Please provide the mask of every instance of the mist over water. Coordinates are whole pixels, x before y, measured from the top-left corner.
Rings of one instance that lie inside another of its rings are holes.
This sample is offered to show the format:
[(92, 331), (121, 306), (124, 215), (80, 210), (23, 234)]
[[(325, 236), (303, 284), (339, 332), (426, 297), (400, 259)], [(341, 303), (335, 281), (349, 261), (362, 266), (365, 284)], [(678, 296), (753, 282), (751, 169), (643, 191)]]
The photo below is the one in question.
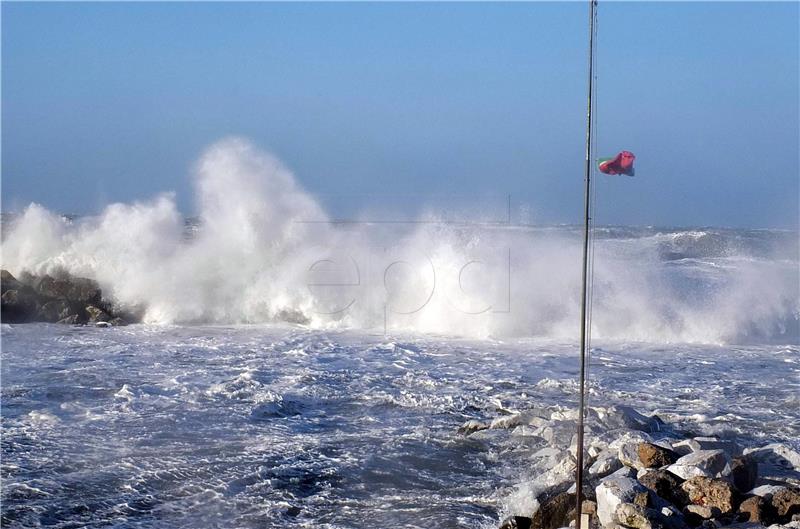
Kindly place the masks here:
[[(190, 228), (169, 192), (145, 202), (109, 205), (100, 215), (68, 222), (59, 215), (33, 203), (3, 231), (2, 264), (13, 273), (64, 273), (95, 278), (120, 307), (141, 311), (148, 323), (245, 323), (287, 320), (318, 328), (388, 329), (474, 337), (534, 336), (573, 339), (578, 333), (580, 286), (580, 231), (569, 227), (551, 228), (475, 223), (438, 222), (435, 213), (423, 217), (424, 223), (334, 223), (281, 162), (242, 139), (231, 138), (210, 146), (195, 165), (194, 181), (199, 224)], [(595, 338), (630, 341), (796, 343), (800, 335), (800, 315), (797, 232), (762, 230), (600, 228), (596, 229), (592, 333)]]

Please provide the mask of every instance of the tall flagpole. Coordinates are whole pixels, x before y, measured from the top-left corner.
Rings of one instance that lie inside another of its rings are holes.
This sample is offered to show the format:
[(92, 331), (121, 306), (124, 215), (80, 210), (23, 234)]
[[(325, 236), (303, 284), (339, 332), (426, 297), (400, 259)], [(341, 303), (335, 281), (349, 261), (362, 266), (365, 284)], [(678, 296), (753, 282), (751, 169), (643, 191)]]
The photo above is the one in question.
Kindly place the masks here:
[(592, 138), (593, 82), (595, 19), (597, 0), (589, 0), (589, 52), (588, 85), (587, 120), (585, 172), (584, 219), (583, 258), (581, 303), (580, 376), (579, 385), (580, 397), (577, 426), (576, 481), (576, 529), (581, 529), (582, 523), (583, 479), (584, 426), (585, 408), (586, 401), (585, 394), (587, 351), (587, 293), (590, 214), (590, 197), (591, 189), (590, 185), (592, 162), (591, 140)]

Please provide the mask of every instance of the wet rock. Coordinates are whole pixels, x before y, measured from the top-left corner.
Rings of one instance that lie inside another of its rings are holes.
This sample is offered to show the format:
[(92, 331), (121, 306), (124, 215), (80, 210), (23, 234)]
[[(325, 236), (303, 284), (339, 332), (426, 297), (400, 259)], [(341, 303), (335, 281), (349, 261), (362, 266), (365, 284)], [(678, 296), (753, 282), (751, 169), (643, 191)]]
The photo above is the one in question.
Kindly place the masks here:
[(689, 500), (692, 504), (714, 508), (718, 509), (722, 514), (732, 513), (736, 505), (737, 493), (729, 482), (718, 479), (713, 479), (702, 476), (697, 476), (689, 479), (681, 485), (682, 490), (687, 494)]
[(664, 470), (651, 470), (639, 478), (639, 481), (643, 486), (652, 491), (658, 496), (676, 505), (681, 507), (690, 502), (687, 494), (681, 487), (681, 480), (671, 473)]
[(111, 326), (123, 326), (127, 325), (127, 323), (123, 318), (119, 317), (114, 318), (108, 322)]
[(618, 506), (624, 503), (631, 503), (635, 500), (637, 495), (648, 490), (634, 479), (630, 477), (618, 476), (612, 475), (601, 482), (595, 489), (597, 502), (597, 514), (601, 524), (604, 526), (616, 523), (615, 513)]
[(791, 521), (793, 516), (800, 513), (800, 489), (796, 489), (784, 487), (772, 494), (770, 502), (771, 509), (779, 523), (786, 523)]
[(22, 284), (18, 289), (12, 289), (4, 290), (2, 296), (2, 303), (0, 313), (3, 322), (8, 323), (22, 323), (35, 320), (39, 309), (39, 303), (38, 298), (33, 289)]
[(646, 432), (654, 432), (662, 430), (664, 424), (658, 416), (649, 417), (642, 414), (628, 406), (614, 406), (607, 409), (602, 417), (608, 428), (626, 428)]
[(462, 425), (458, 430), (458, 433), (465, 435), (469, 435), (475, 432), (490, 428), (488, 423), (476, 420), (469, 420)]
[(14, 277), (11, 273), (6, 270), (0, 270), (0, 287), (2, 290), (2, 294), (9, 290), (20, 290), (24, 285)]
[[(2, 318), (4, 322), (19, 323), (34, 321), (43, 321), (55, 323), (91, 323), (112, 321), (121, 315), (112, 313), (111, 305), (102, 301), (102, 293), (97, 283), (91, 279), (71, 277), (67, 275), (55, 277), (49, 275), (35, 276), (28, 273), (21, 273), (19, 281), (6, 271), (1, 271), (0, 276), (3, 283)], [(138, 321), (141, 315), (128, 320)], [(120, 320), (116, 324), (125, 323)]]
[(113, 318), (104, 310), (96, 306), (92, 305), (87, 305), (84, 309), (88, 317), (88, 323), (108, 322)]
[(729, 475), (731, 470), (729, 456), (722, 450), (702, 450), (690, 453), (681, 457), (673, 464), (666, 469), (679, 477), (686, 480), (696, 476), (702, 476), (715, 478)]
[(741, 514), (740, 519), (745, 522), (755, 522), (760, 523), (764, 521), (764, 514), (766, 503), (764, 499), (759, 496), (752, 496), (744, 500), (740, 505), (738, 511)]
[(567, 492), (562, 492), (540, 503), (540, 507), (534, 514), (532, 518), (532, 527), (536, 529), (555, 529), (568, 526), (570, 521), (575, 518), (575, 494)]
[(58, 324), (73, 325), (79, 324), (80, 323), (80, 319), (78, 315), (77, 314), (73, 314), (73, 315), (68, 316), (57, 321)]
[(56, 278), (48, 275), (44, 275), (33, 280), (32, 286), (39, 295), (50, 298), (63, 299), (67, 299), (77, 303), (90, 304), (100, 303), (101, 299), (101, 290), (95, 281), (85, 278), (74, 278), (70, 277)]
[(311, 320), (301, 311), (296, 309), (282, 309), (276, 313), (275, 318), (276, 320), (285, 322), (290, 323), (304, 325), (308, 324)]
[(637, 448), (638, 457), (642, 465), (646, 468), (658, 468), (669, 465), (677, 461), (678, 455), (673, 451), (657, 445), (649, 443), (640, 443)]
[(73, 314), (70, 304), (67, 300), (60, 299), (58, 300), (49, 301), (42, 305), (37, 314), (37, 319), (40, 321), (55, 323), (63, 319), (67, 318)]
[(758, 475), (758, 464), (753, 458), (746, 456), (741, 456), (732, 458), (731, 465), (731, 479), (735, 487), (742, 493), (749, 491), (755, 486)]
[(506, 518), (500, 526), (500, 529), (530, 529), (532, 521), (531, 518), (523, 516), (511, 516)]

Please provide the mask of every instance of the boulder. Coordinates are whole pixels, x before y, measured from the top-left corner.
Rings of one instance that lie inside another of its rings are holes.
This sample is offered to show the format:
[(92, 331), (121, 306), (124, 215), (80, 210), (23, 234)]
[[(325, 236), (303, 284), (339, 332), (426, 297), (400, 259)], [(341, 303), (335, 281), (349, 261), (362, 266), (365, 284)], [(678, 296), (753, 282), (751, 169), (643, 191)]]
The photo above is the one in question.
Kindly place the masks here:
[(72, 308), (69, 302), (64, 299), (59, 299), (46, 302), (42, 305), (37, 314), (37, 319), (40, 321), (55, 323), (63, 319), (67, 318), (73, 314)]
[(687, 525), (682, 514), (666, 507), (660, 509), (654, 509), (631, 503), (623, 503), (618, 506), (615, 515), (618, 522), (621, 526), (637, 529), (687, 529)]
[(745, 450), (745, 454), (757, 462), (759, 477), (767, 483), (772, 482), (785, 482), (796, 486), (800, 486), (800, 453), (786, 445), (778, 443), (773, 443), (760, 448), (755, 449)]
[(773, 494), (770, 501), (771, 509), (779, 523), (787, 523), (791, 521), (793, 516), (800, 513), (800, 489), (796, 489), (783, 487)]
[(622, 525), (636, 529), (653, 529), (653, 526), (644, 507), (630, 503), (621, 503), (617, 508), (615, 512), (615, 519)]
[(740, 505), (738, 511), (740, 514), (740, 520), (746, 522), (762, 523), (764, 520), (764, 514), (766, 503), (764, 499), (759, 496), (751, 496), (743, 501)]
[(605, 526), (616, 523), (616, 510), (618, 506), (624, 503), (633, 503), (637, 496), (648, 491), (634, 478), (615, 475), (613, 475), (603, 480), (595, 489), (597, 505), (597, 514), (601, 524)]
[(729, 482), (718, 479), (714, 479), (701, 476), (696, 476), (691, 478), (682, 484), (681, 488), (687, 495), (689, 500), (692, 504), (710, 507), (718, 509), (723, 514), (727, 514), (733, 512), (736, 506), (737, 492)]
[(748, 494), (755, 495), (766, 498), (771, 498), (772, 495), (782, 489), (783, 487), (775, 485), (761, 485), (750, 490)]
[(637, 470), (645, 468), (640, 459), (638, 453), (638, 447), (641, 443), (625, 443), (618, 448), (618, 458), (624, 465)]
[(637, 448), (638, 457), (642, 465), (646, 468), (658, 468), (672, 464), (678, 459), (678, 455), (673, 451), (651, 443), (640, 443)]
[(654, 432), (662, 430), (664, 425), (663, 421), (656, 416), (649, 417), (642, 414), (631, 407), (627, 406), (613, 406), (604, 411), (603, 418), (606, 428), (610, 429), (619, 428), (624, 428), (646, 432)]
[(555, 529), (568, 526), (571, 520), (575, 518), (575, 495), (568, 492), (562, 492), (540, 503), (540, 507), (534, 514), (532, 518), (532, 527), (539, 529)]
[(35, 293), (32, 288), (22, 285), (17, 289), (9, 289), (3, 291), (0, 312), (0, 317), (4, 323), (22, 323), (35, 320), (40, 306), (38, 297)]
[(703, 450), (692, 452), (681, 457), (666, 469), (684, 480), (697, 476), (702, 476), (714, 478), (728, 476), (730, 473), (730, 457), (722, 450), (718, 449), (716, 450)]
[(731, 479), (735, 487), (742, 493), (749, 491), (755, 486), (758, 475), (758, 464), (753, 458), (746, 456), (740, 456), (732, 458), (731, 465)]
[(11, 273), (6, 270), (0, 270), (0, 287), (2, 290), (2, 294), (9, 290), (17, 290), (21, 289), (24, 285), (14, 277)]
[(311, 320), (302, 311), (295, 309), (280, 309), (275, 315), (276, 320), (295, 324), (304, 325), (309, 324)]
[(639, 482), (658, 496), (677, 506), (681, 507), (689, 503), (688, 495), (681, 487), (681, 480), (669, 472), (662, 470), (650, 470), (639, 478)]
[(691, 504), (685, 507), (683, 513), (688, 525), (695, 527), (699, 525), (704, 521), (721, 515), (720, 511), (714, 507)]
[(458, 433), (465, 435), (469, 435), (475, 432), (490, 428), (488, 423), (472, 419), (467, 421), (458, 429)]
[(588, 472), (590, 476), (601, 478), (606, 476), (620, 469), (624, 465), (617, 456), (617, 453), (609, 450), (605, 450), (600, 453), (589, 468)]
[(34, 279), (32, 283), (33, 288), (39, 295), (50, 298), (61, 299), (66, 299), (78, 303), (87, 304), (100, 303), (102, 295), (101, 291), (98, 285), (95, 281), (85, 278), (74, 278), (70, 277), (56, 278), (48, 275), (44, 275)]
[(532, 520), (528, 517), (520, 516), (511, 516), (506, 518), (500, 526), (500, 529), (530, 529)]
[(113, 318), (103, 309), (93, 305), (87, 305), (84, 309), (88, 317), (88, 323), (108, 322)]

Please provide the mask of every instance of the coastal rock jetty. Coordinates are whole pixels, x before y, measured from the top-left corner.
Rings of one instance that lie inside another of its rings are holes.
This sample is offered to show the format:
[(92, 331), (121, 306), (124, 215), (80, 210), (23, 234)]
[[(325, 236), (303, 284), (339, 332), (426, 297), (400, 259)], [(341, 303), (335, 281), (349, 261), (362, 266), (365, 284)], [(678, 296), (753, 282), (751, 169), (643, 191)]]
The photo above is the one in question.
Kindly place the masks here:
[(103, 298), (102, 291), (96, 281), (86, 278), (74, 277), (64, 274), (53, 277), (49, 275), (36, 276), (24, 272), (18, 279), (3, 269), (0, 273), (0, 285), (2, 285), (2, 303), (0, 313), (0, 320), (4, 323), (47, 322), (52, 323), (109, 326), (123, 325), (136, 320), (132, 314), (124, 314), (114, 308), (113, 303)]
[[(710, 437), (684, 437), (656, 416), (647, 417), (630, 408), (629, 407), (590, 408), (587, 418), (583, 514), (591, 528), (635, 529), (744, 528), (783, 527), (800, 529), (800, 454), (788, 445), (777, 443), (744, 449), (739, 440)], [(573, 432), (577, 411), (556, 407), (513, 414), (488, 422), (468, 421), (460, 430), (463, 435), (479, 438), (491, 430), (508, 429), (510, 434), (528, 437), (527, 444), (542, 447), (531, 455), (531, 466), (541, 469), (530, 482), (521, 484), (504, 511), (512, 513), (501, 524), (501, 529), (555, 529), (574, 526), (576, 440)]]

